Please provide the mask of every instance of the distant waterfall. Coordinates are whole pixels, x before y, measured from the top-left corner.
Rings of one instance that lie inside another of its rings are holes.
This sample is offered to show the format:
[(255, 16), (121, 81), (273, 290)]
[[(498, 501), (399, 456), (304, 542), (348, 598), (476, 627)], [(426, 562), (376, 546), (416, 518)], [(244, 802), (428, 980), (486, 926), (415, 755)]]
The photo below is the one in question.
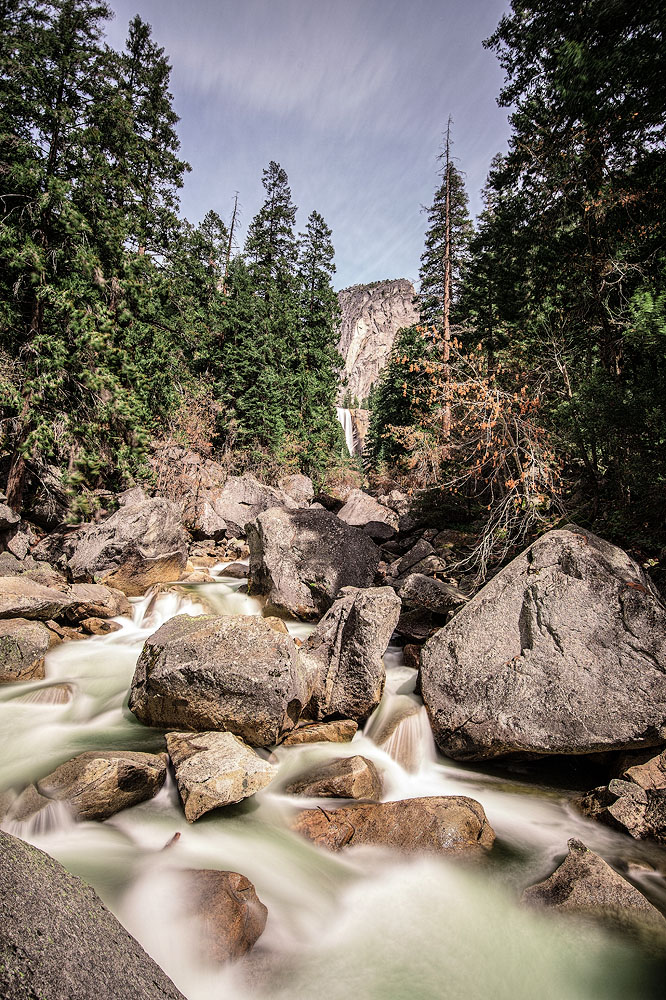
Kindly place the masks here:
[(336, 407), (337, 418), (343, 429), (345, 437), (345, 441), (350, 455), (355, 453), (353, 426), (351, 414), (350, 410), (342, 407)]

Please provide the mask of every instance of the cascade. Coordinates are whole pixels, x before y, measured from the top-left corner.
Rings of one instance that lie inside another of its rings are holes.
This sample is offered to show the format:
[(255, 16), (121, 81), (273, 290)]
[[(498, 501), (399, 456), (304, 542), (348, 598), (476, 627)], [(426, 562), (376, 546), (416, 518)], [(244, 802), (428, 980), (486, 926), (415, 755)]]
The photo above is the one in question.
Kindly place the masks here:
[(346, 444), (350, 455), (355, 454), (355, 447), (353, 425), (350, 409), (340, 407), (336, 407), (337, 418), (343, 428)]

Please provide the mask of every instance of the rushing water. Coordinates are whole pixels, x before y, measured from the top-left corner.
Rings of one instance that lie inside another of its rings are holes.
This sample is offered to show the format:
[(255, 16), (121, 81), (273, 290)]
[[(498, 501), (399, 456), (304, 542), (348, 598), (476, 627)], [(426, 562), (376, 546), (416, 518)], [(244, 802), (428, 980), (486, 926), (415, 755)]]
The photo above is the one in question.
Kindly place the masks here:
[[(274, 784), (240, 805), (208, 815), (192, 826), (185, 821), (171, 778), (154, 800), (124, 811), (103, 823), (74, 823), (60, 803), (42, 812), (36, 821), (12, 825), (8, 830), (37, 844), (92, 884), (106, 902), (190, 1000), (310, 999), (322, 992), (330, 1000), (354, 996), (360, 1000), (471, 1000), (491, 998), (502, 1000), (630, 1000), (663, 995), (648, 959), (614, 937), (518, 906), (520, 889), (548, 875), (566, 852), (566, 840), (575, 835), (627, 874), (658, 905), (665, 909), (664, 853), (584, 819), (572, 809), (567, 791), (462, 767), (437, 754), (422, 703), (414, 691), (417, 672), (404, 666), (398, 647), (386, 653), (387, 683), (382, 705), (349, 745), (325, 744), (276, 749), (280, 771)], [(261, 604), (243, 593), (243, 581), (221, 577), (218, 582), (133, 600), (133, 619), (119, 618), (119, 632), (59, 646), (47, 656), (47, 679), (0, 688), (0, 790), (22, 787), (86, 748), (163, 750), (162, 732), (139, 725), (126, 707), (135, 662), (145, 638), (176, 613), (261, 614)], [(335, 855), (318, 849), (287, 831), (287, 819), (297, 806), (318, 804), (319, 800), (295, 799), (281, 793), (289, 778), (315, 761), (354, 754), (370, 757), (382, 773), (387, 801), (424, 795), (465, 794), (480, 800), (499, 839), (489, 861), (472, 867), (431, 858), (404, 859), (384, 850), (362, 847)], [(202, 963), (176, 879), (178, 869), (194, 867), (236, 870), (250, 877), (270, 914), (265, 932), (246, 961), (220, 969)], [(291, 632), (303, 639), (312, 626), (288, 622)], [(164, 851), (176, 832), (181, 837)]]
[(346, 444), (350, 455), (355, 454), (355, 446), (352, 417), (350, 410), (342, 407), (336, 407), (336, 412), (337, 418), (343, 429)]

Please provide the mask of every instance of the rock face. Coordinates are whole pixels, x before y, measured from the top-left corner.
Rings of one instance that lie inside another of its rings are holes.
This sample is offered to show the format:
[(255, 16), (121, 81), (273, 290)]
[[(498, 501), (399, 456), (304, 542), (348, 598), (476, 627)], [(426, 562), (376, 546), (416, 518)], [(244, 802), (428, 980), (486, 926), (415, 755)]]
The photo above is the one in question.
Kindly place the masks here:
[(601, 857), (589, 850), (580, 840), (572, 839), (568, 843), (569, 851), (564, 860), (551, 876), (544, 881), (525, 890), (522, 899), (529, 905), (542, 906), (602, 922), (619, 930), (637, 933), (643, 939), (649, 941), (657, 937), (666, 943), (666, 921), (659, 911), (634, 887), (610, 867)]
[(185, 1000), (157, 965), (105, 907), (93, 889), (71, 874), (45, 853), (5, 833), (0, 833), (0, 995), (7, 1000), (27, 1000), (38, 997), (42, 1000), (149, 1000)]
[(358, 730), (358, 725), (356, 721), (348, 719), (341, 719), (328, 722), (311, 724), (300, 726), (288, 733), (282, 742), (283, 746), (291, 746), (322, 742), (332, 742), (339, 743), (351, 741)]
[(251, 616), (225, 617), (180, 615), (166, 622), (146, 642), (138, 660), (130, 692), (129, 707), (139, 720), (148, 725), (196, 730), (228, 730), (254, 746), (266, 746), (274, 743), (297, 722), (309, 696), (306, 674), (296, 646), (291, 637), (272, 628), (269, 620)]
[(77, 539), (73, 554), (66, 565), (73, 579), (80, 582), (105, 583), (118, 589), (130, 596), (140, 596), (153, 584), (178, 580), (187, 563), (187, 536), (180, 522), (180, 512), (175, 504), (162, 498), (138, 498), (130, 499), (111, 516), (99, 524), (88, 526)]
[(338, 517), (351, 526), (360, 527), (372, 538), (380, 541), (387, 540), (394, 535), (398, 527), (398, 516), (392, 509), (382, 506), (373, 497), (356, 488), (350, 495), (343, 507), (338, 513)]
[(347, 383), (347, 391), (361, 401), (368, 396), (371, 387), (386, 364), (398, 330), (418, 322), (418, 314), (413, 302), (415, 291), (413, 285), (406, 278), (376, 282), (368, 285), (357, 285), (338, 292), (338, 298), (341, 309), (340, 339), (338, 349), (344, 360), (343, 376)]
[(437, 742), (444, 752), (455, 759), (479, 760), (518, 752), (530, 754), (584, 754), (623, 748), (662, 747), (666, 742), (666, 610), (637, 564), (622, 550), (581, 529), (573, 527), (545, 534), (490, 581), (451, 621), (425, 644), (421, 656), (421, 688)]
[(284, 790), (289, 794), (312, 797), (319, 796), (324, 797), (362, 799), (380, 799), (382, 794), (382, 780), (373, 762), (362, 756), (356, 756), (338, 758), (319, 764), (289, 783)]
[(78, 820), (103, 820), (124, 809), (154, 797), (164, 784), (167, 772), (167, 761), (166, 754), (159, 755), (140, 752), (116, 752), (88, 751), (65, 763), (37, 783), (39, 793), (49, 799), (66, 802)]
[(653, 839), (666, 844), (666, 750), (663, 753), (641, 764), (629, 767), (622, 772), (620, 779), (612, 779), (608, 786), (602, 786), (591, 791), (577, 803), (584, 813), (597, 820), (622, 831), (639, 840)]
[(44, 658), (55, 638), (52, 632), (41, 622), (18, 618), (19, 619), (0, 620), (0, 684), (26, 680), (44, 678)]
[(298, 814), (292, 826), (293, 830), (320, 846), (333, 850), (339, 850), (347, 846), (369, 845), (386, 846), (405, 852), (435, 852), (441, 854), (464, 854), (479, 855), (490, 849), (494, 842), (495, 836), (482, 807), (476, 800), (462, 796), (435, 796), (383, 803), (357, 804), (323, 812), (319, 809), (305, 810)]
[(377, 546), (361, 530), (349, 526), (332, 513), (320, 509), (284, 510), (274, 509), (261, 514), (248, 528), (248, 541), (250, 548), (250, 576), (252, 593), (266, 596), (268, 608), (303, 619), (316, 619), (326, 612), (343, 586), (371, 587), (382, 555)]
[(267, 909), (257, 896), (254, 885), (244, 876), (235, 872), (211, 870), (190, 870), (183, 873), (189, 912), (197, 924), (202, 955), (212, 961), (222, 963), (239, 958), (251, 949), (263, 932), (267, 918)]
[(51, 587), (47, 587), (23, 576), (0, 577), (0, 619), (18, 617), (34, 620), (47, 620), (55, 618), (76, 604), (75, 599)]
[(186, 819), (192, 823), (211, 810), (242, 801), (270, 783), (277, 773), (277, 767), (261, 758), (257, 753), (230, 733), (210, 732), (206, 733), (169, 733), (166, 737), (169, 756), (175, 769), (177, 786), (183, 803)]
[(314, 718), (323, 719), (333, 715), (364, 721), (378, 705), (382, 695), (386, 676), (382, 658), (387, 648), (400, 613), (400, 600), (390, 587), (363, 589), (347, 587), (319, 623), (303, 649), (303, 656), (313, 676), (313, 691), (309, 711)]

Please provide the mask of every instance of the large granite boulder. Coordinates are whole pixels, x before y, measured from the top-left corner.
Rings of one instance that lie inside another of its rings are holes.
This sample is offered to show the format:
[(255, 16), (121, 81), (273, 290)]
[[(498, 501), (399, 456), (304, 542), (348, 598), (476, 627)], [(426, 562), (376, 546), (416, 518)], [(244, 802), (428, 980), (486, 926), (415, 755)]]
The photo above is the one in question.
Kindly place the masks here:
[(272, 508), (281, 508), (292, 509), (298, 507), (298, 503), (284, 491), (262, 484), (251, 473), (238, 477), (229, 476), (222, 489), (208, 499), (215, 515), (225, 521), (227, 533), (237, 537), (245, 535), (246, 525), (260, 514)]
[(202, 957), (217, 963), (222, 963), (239, 958), (251, 949), (263, 932), (266, 924), (268, 911), (257, 895), (254, 885), (244, 876), (235, 872), (205, 869), (201, 870), (185, 870), (181, 876), (188, 913), (197, 926), (197, 939)]
[(399, 517), (393, 510), (381, 504), (371, 496), (356, 488), (351, 493), (346, 502), (337, 515), (342, 520), (352, 526), (360, 527), (374, 539), (381, 541), (388, 540), (397, 532)]
[(283, 476), (278, 482), (279, 488), (300, 506), (310, 505), (314, 498), (314, 488), (311, 478), (299, 473)]
[(153, 584), (178, 580), (187, 563), (188, 545), (187, 536), (181, 524), (178, 506), (162, 498), (147, 498), (139, 496), (126, 501), (115, 513), (99, 524), (89, 525), (77, 538), (73, 554), (66, 565), (75, 582), (105, 583), (122, 591), (128, 596), (140, 596)]
[(272, 509), (262, 514), (248, 527), (248, 541), (250, 548), (250, 576), (252, 593), (266, 596), (268, 606), (282, 613), (305, 619), (316, 619), (326, 612), (343, 586), (366, 588), (372, 586), (381, 556), (380, 550), (368, 536), (358, 529), (350, 527), (329, 511), (314, 509), (288, 510)]
[(76, 600), (65, 592), (51, 587), (47, 587), (24, 576), (0, 577), (0, 619), (19, 617), (34, 620), (50, 620), (58, 617), (76, 604)]
[(378, 800), (382, 795), (382, 780), (373, 761), (359, 755), (347, 757), (338, 757), (313, 766), (285, 785), (285, 793), (309, 797), (323, 797)]
[(80, 622), (89, 618), (107, 619), (122, 615), (131, 615), (131, 606), (125, 594), (121, 591), (114, 588), (98, 584), (78, 583), (68, 588), (67, 593), (76, 603), (66, 611), (65, 617), (71, 621)]
[(209, 811), (239, 802), (260, 790), (272, 781), (277, 773), (277, 767), (264, 759), (230, 732), (184, 733), (168, 733), (166, 737), (168, 752), (175, 771), (176, 781), (188, 822), (193, 822)]
[(311, 673), (313, 690), (309, 711), (315, 720), (337, 715), (363, 722), (378, 705), (383, 692), (386, 674), (382, 658), (386, 650), (400, 614), (400, 600), (391, 587), (363, 589), (344, 587), (339, 597), (321, 620), (303, 648), (302, 655)]
[(620, 777), (612, 779), (608, 785), (597, 787), (576, 802), (579, 808), (588, 816), (628, 834), (637, 840), (650, 839), (666, 844), (666, 750), (659, 755), (639, 764), (632, 765), (623, 770)]
[(406, 608), (420, 608), (429, 610), (439, 614), (445, 614), (464, 605), (468, 599), (465, 594), (456, 587), (438, 579), (419, 573), (410, 573), (397, 590), (403, 604)]
[(148, 725), (195, 730), (228, 730), (256, 747), (277, 743), (284, 733), (294, 728), (309, 697), (308, 680), (295, 643), (289, 635), (276, 631), (268, 620), (252, 616), (223, 617), (211, 616), (191, 617), (182, 614), (166, 622), (146, 642), (138, 660), (130, 692), (129, 707), (139, 720)]
[(625, 748), (660, 747), (666, 745), (666, 609), (641, 569), (625, 552), (590, 533), (573, 527), (545, 534), (493, 578), (445, 627), (428, 640), (421, 653), (421, 686), (436, 740), (444, 753), (456, 759), (478, 760), (513, 754), (586, 754)]
[(418, 852), (434, 852), (445, 855), (479, 855), (489, 850), (494, 843), (495, 835), (479, 802), (465, 796), (433, 796), (391, 802), (354, 804), (332, 810), (310, 809), (301, 811), (292, 823), (292, 829), (317, 845), (336, 851), (348, 846), (370, 845), (390, 847), (407, 853)]
[(164, 784), (167, 773), (167, 754), (120, 751), (87, 751), (64, 763), (51, 773), (37, 782), (37, 791), (48, 799), (65, 802), (77, 820), (104, 820), (124, 809), (154, 797)]
[(181, 994), (157, 965), (105, 907), (93, 889), (67, 871), (46, 853), (0, 831), (0, 995), (6, 1000), (91, 1000), (184, 1000)]
[(18, 618), (14, 619), (0, 620), (0, 684), (18, 681), (39, 679), (45, 677), (44, 664), (45, 655), (57, 639), (43, 622)]

